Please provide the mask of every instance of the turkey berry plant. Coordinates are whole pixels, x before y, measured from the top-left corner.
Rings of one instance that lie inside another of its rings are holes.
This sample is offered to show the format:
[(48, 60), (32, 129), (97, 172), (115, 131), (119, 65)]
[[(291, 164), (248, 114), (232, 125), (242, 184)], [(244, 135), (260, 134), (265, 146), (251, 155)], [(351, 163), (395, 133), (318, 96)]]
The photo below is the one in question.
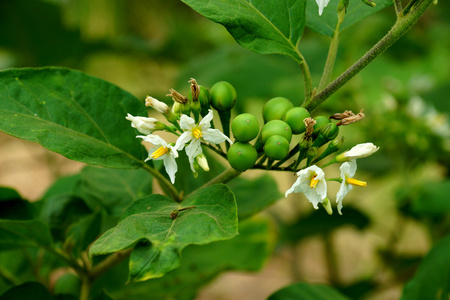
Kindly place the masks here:
[[(91, 299), (96, 296), (93, 286), (101, 276), (128, 259), (128, 283), (168, 278), (183, 268), (181, 257), (188, 262), (193, 245), (204, 245), (196, 249), (205, 253), (219, 244), (225, 249), (234, 250), (252, 239), (252, 228), (259, 225), (238, 222), (264, 209), (268, 205), (251, 203), (254, 208), (248, 208), (226, 184), (247, 170), (256, 169), (293, 173), (298, 177), (285, 194), (302, 193), (316, 210), (321, 205), (328, 214), (333, 214), (333, 205), (344, 219), (343, 200), (354, 186), (365, 187), (367, 183), (355, 178), (358, 160), (375, 153), (379, 148), (366, 140), (343, 152), (343, 126), (357, 126), (365, 117), (363, 110), (356, 113), (348, 110), (330, 115), (322, 115), (316, 111), (322, 103), (409, 30), (431, 4), (433, 0), (412, 0), (403, 8), (401, 0), (393, 0), (397, 20), (391, 30), (361, 58), (334, 80), (332, 76), (342, 28), (358, 22), (363, 16), (390, 5), (390, 1), (331, 0), (327, 1), (289, 1), (288, 9), (283, 1), (264, 1), (258, 6), (244, 0), (231, 2), (198, 0), (182, 0), (189, 6), (212, 21), (222, 24), (242, 47), (263, 54), (283, 54), (293, 59), (299, 66), (304, 78), (303, 104), (297, 107), (288, 98), (276, 97), (269, 100), (260, 108), (261, 116), (243, 113), (233, 117), (232, 111), (239, 98), (239, 93), (230, 82), (220, 81), (208, 88), (191, 79), (186, 95), (170, 88), (168, 96), (174, 101), (172, 105), (148, 95), (144, 104), (130, 94), (111, 84), (76, 71), (62, 68), (12, 69), (0, 72), (0, 98), (1, 130), (16, 137), (37, 142), (48, 149), (80, 162), (114, 169), (141, 169), (146, 171), (135, 178), (127, 173), (87, 167), (70, 185), (60, 183), (63, 190), (69, 190), (70, 194), (58, 192), (56, 188), (48, 192), (38, 218), (0, 219), (0, 230), (8, 238), (1, 238), (1, 244), (11, 248), (27, 245), (43, 249), (71, 268), (79, 280), (79, 300)], [(321, 81), (314, 87), (306, 59), (299, 50), (298, 44), (306, 26), (332, 37)], [(138, 196), (125, 202), (119, 194), (121, 206), (115, 207), (114, 197), (94, 197), (100, 190), (96, 184), (90, 187), (86, 182), (95, 182), (100, 171), (111, 182), (114, 176), (123, 176)], [(220, 173), (209, 166), (215, 155), (225, 158), (229, 167)], [(60, 212), (81, 206), (76, 217), (81, 220), (64, 226), (65, 216)], [(328, 178), (325, 168), (336, 163), (340, 164), (340, 178)], [(331, 181), (341, 185), (336, 196), (328, 196), (327, 185)], [(105, 215), (118, 221), (113, 226), (100, 224)], [(163, 194), (152, 193), (151, 179), (157, 182)], [(206, 283), (207, 279), (198, 279), (190, 297), (194, 297), (199, 286)], [(147, 116), (146, 106), (154, 109), (160, 116), (155, 118)], [(329, 296), (336, 292), (327, 287), (320, 287)], [(188, 182), (191, 171), (198, 182)], [(307, 17), (311, 6), (315, 17)], [(141, 141), (150, 144), (145, 152)], [(220, 272), (222, 267), (217, 267), (212, 276)], [(166, 138), (168, 132), (173, 140)]]

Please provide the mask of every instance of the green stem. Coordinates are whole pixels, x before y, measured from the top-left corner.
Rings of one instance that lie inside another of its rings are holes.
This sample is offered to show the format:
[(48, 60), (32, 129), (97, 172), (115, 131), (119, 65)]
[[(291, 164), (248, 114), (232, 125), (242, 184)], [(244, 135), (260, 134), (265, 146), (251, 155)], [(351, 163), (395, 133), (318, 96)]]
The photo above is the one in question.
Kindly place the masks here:
[(326, 181), (336, 181), (342, 183), (342, 178), (327, 178)]
[(401, 0), (395, 0), (394, 1), (393, 0), (395, 9), (397, 17), (397, 18), (401, 18), (403, 16), (403, 12)]
[(121, 262), (128, 257), (131, 253), (133, 249), (128, 249), (122, 251), (116, 252), (112, 254), (102, 261), (93, 267), (89, 274), (90, 279), (93, 280), (97, 279), (99, 277), (114, 266)]
[(299, 64), (303, 74), (304, 82), (305, 96), (305, 100), (303, 101), (309, 101), (310, 98), (311, 100), (312, 94), (312, 83), (311, 74), (308, 65), (306, 61), (300, 52), (298, 52), (298, 54), (301, 58), (302, 60), (303, 61)]
[(319, 105), (357, 74), (371, 62), (393, 44), (411, 28), (423, 14), (433, 1), (434, 0), (421, 0), (418, 4), (411, 8), (409, 13), (399, 18), (388, 33), (361, 58), (324, 89), (310, 99), (305, 101), (302, 106), (312, 113)]
[(181, 202), (181, 198), (177, 190), (173, 184), (159, 172), (155, 169), (144, 163), (143, 162), (142, 167), (156, 179), (163, 190), (167, 192), (175, 201), (180, 202)]
[[(232, 168), (229, 168), (214, 178), (197, 189), (201, 189), (205, 188), (214, 184), (222, 183), (226, 183), (238, 176), (243, 172), (239, 171), (238, 171)], [(196, 190), (187, 195), (188, 198), (191, 194), (195, 193)]]
[(335, 64), (335, 60), (337, 55), (339, 43), (340, 27), (344, 19), (345, 15), (345, 10), (338, 13), (338, 18), (333, 36), (330, 45), (327, 58), (322, 76), (318, 87), (318, 91), (321, 91), (331, 80), (333, 69)]
[(92, 282), (89, 277), (85, 276), (84, 275), (81, 281), (81, 289), (80, 293), (79, 300), (89, 300), (90, 298), (90, 293), (92, 285)]

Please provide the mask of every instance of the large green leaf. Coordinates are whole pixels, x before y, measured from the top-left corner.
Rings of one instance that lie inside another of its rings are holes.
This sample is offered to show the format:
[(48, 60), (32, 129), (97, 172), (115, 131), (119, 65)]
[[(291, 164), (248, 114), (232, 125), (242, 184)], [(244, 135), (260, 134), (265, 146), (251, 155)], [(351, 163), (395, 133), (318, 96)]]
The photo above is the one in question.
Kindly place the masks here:
[(126, 287), (116, 285), (108, 285), (107, 291), (113, 295), (115, 299), (124, 299), (131, 300), (145, 299), (148, 295), (152, 295), (152, 300), (175, 299), (183, 300), (186, 299), (194, 299), (199, 288), (207, 283), (220, 273), (228, 270), (245, 271), (258, 271), (262, 266), (271, 252), (273, 243), (273, 238), (270, 232), (270, 224), (267, 219), (259, 218), (254, 218), (239, 223), (239, 235), (229, 240), (212, 243), (205, 245), (193, 245), (186, 247), (183, 251), (181, 266), (177, 269), (162, 278), (153, 279), (145, 282), (136, 283)]
[(405, 287), (401, 300), (417, 300), (421, 299), (448, 300), (450, 296), (450, 236), (448, 236), (436, 244), (424, 259), (414, 277)]
[(338, 300), (348, 300), (348, 298), (344, 296), (332, 288), (328, 286), (320, 284), (297, 283), (288, 286), (276, 292), (269, 297), (268, 300), (331, 300), (329, 299)]
[(45, 286), (40, 283), (36, 282), (28, 282), (17, 286), (16, 286), (7, 291), (2, 295), (0, 296), (0, 300), (13, 300), (22, 299), (45, 300), (74, 300), (77, 299), (70, 295), (66, 295), (52, 296), (50, 292), (46, 288)]
[(103, 208), (110, 214), (116, 216), (120, 216), (131, 202), (144, 197), (152, 193), (152, 176), (142, 169), (132, 170), (101, 168), (89, 166), (81, 170), (80, 177), (78, 195), (83, 198), (88, 205), (93, 209), (99, 207)]
[(52, 245), (52, 238), (48, 227), (40, 221), (34, 220), (21, 221), (11, 220), (0, 220), (0, 250), (10, 249), (12, 248), (28, 246), (34, 247), (41, 246), (46, 247)]
[(306, 0), (274, 0), (270, 1), (258, 0), (233, 0), (229, 1), (219, 0), (182, 0), (182, 1), (207, 18), (224, 26), (241, 46), (258, 53), (267, 54), (279, 53), (289, 56), (300, 63), (302, 59), (298, 51), (297, 46), (303, 32), (305, 24), (305, 14)]
[(0, 72), (0, 129), (9, 134), (27, 140), (37, 142), (49, 150), (59, 153), (71, 159), (91, 164), (117, 168), (138, 168), (142, 163), (143, 148), (135, 137), (136, 133), (125, 118), (127, 112), (136, 115), (145, 115), (144, 105), (133, 96), (114, 85), (103, 80), (89, 76), (78, 71), (61, 68), (53, 68), (27, 69), (12, 69)]
[(238, 208), (238, 212), (239, 220), (249, 217), (261, 211), (272, 204), (282, 196), (279, 191), (276, 182), (272, 176), (266, 174), (252, 180), (248, 180), (243, 178), (239, 178), (230, 182), (229, 186), (235, 195)]
[(4, 187), (0, 187), (0, 219), (21, 220), (25, 220), (34, 218), (35, 213), (35, 209), (31, 203), (21, 198), (18, 192), (12, 189)]
[[(337, 22), (337, 9), (339, 0), (331, 0), (320, 17), (318, 13), (318, 6), (316, 2), (311, 0), (307, 2), (306, 11), (306, 25), (318, 33), (332, 37), (334, 33)], [(370, 15), (377, 12), (382, 9), (393, 4), (392, 0), (375, 0), (376, 6), (374, 7), (370, 7), (359, 0), (354, 1), (350, 1), (344, 21), (340, 26), (340, 31), (341, 31), (358, 22)]]
[[(218, 184), (200, 190), (186, 199), (180, 205), (164, 196), (155, 194), (143, 199), (133, 202), (124, 214), (116, 227), (109, 230), (92, 245), (89, 252), (90, 256), (107, 254), (134, 247), (133, 251), (130, 257), (130, 268), (129, 281), (141, 281), (162, 276), (180, 265), (180, 254), (182, 249), (190, 244), (200, 245), (215, 241), (229, 239), (237, 235), (237, 213), (236, 204), (233, 193), (224, 185)], [(175, 210), (195, 206), (195, 207), (179, 212), (178, 217), (172, 218), (171, 213)]]

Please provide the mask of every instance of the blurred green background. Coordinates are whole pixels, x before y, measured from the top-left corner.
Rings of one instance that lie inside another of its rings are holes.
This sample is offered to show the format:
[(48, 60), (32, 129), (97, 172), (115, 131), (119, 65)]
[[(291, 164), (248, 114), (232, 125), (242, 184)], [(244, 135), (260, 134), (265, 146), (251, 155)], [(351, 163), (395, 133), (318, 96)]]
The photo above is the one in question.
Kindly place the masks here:
[[(381, 148), (375, 155), (359, 161), (358, 179), (369, 181), (366, 189), (356, 189), (344, 199), (344, 215), (328, 217), (323, 210), (314, 213), (306, 200), (299, 204), (283, 199), (269, 210), (278, 231), (273, 261), (295, 263), (293, 270), (284, 270), (292, 281), (326, 282), (339, 288), (354, 299), (397, 299), (405, 282), (411, 279), (421, 259), (435, 242), (447, 234), (450, 228), (449, 176), (450, 154), (450, 100), (450, 3), (441, 0), (438, 5), (430, 8), (410, 32), (322, 105), (314, 114), (330, 115), (348, 109), (356, 112), (363, 108), (367, 116), (363, 121), (340, 129), (346, 140), (344, 148), (349, 148), (358, 143), (372, 142)], [(288, 97), (296, 106), (303, 102), (303, 84), (300, 68), (288, 58), (275, 55), (262, 56), (241, 48), (222, 26), (209, 21), (179, 1), (171, 0), (0, 0), (0, 69), (21, 67), (63, 66), (79, 70), (112, 82), (143, 100), (147, 94), (165, 101), (170, 87), (186, 93), (191, 76), (208, 88), (222, 79), (233, 84), (239, 94), (236, 112), (252, 112), (260, 118), (263, 103), (275, 96)], [(395, 20), (394, 8), (390, 7), (343, 31), (334, 76), (345, 70), (386, 33)], [(299, 46), (311, 69), (314, 84), (318, 85), (328, 49), (329, 38), (306, 29)], [(228, 283), (229, 278), (221, 278), (203, 294), (204, 299), (212, 299), (221, 282)], [(228, 296), (214, 299), (233, 299), (233, 293)], [(280, 182), (280, 192), (287, 188)], [(267, 268), (275, 268), (271, 262)]]

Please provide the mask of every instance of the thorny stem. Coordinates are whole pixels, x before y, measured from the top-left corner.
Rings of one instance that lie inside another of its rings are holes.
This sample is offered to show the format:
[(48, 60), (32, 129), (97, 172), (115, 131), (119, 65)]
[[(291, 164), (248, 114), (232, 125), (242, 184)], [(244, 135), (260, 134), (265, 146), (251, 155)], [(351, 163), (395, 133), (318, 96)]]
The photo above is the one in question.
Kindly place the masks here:
[(403, 12), (401, 0), (395, 0), (394, 1), (393, 0), (395, 9), (397, 17), (397, 18), (401, 18), (403, 16)]
[(144, 169), (145, 170), (153, 176), (158, 182), (162, 189), (168, 193), (175, 201), (180, 202), (181, 202), (181, 198), (177, 190), (174, 185), (159, 172), (155, 169), (144, 163), (142, 165)]
[(357, 74), (365, 67), (393, 44), (413, 26), (431, 4), (434, 0), (419, 0), (417, 4), (413, 6), (409, 12), (403, 16), (399, 17), (389, 32), (361, 58), (324, 89), (310, 99), (306, 99), (302, 106), (310, 112), (314, 111), (319, 105)]

